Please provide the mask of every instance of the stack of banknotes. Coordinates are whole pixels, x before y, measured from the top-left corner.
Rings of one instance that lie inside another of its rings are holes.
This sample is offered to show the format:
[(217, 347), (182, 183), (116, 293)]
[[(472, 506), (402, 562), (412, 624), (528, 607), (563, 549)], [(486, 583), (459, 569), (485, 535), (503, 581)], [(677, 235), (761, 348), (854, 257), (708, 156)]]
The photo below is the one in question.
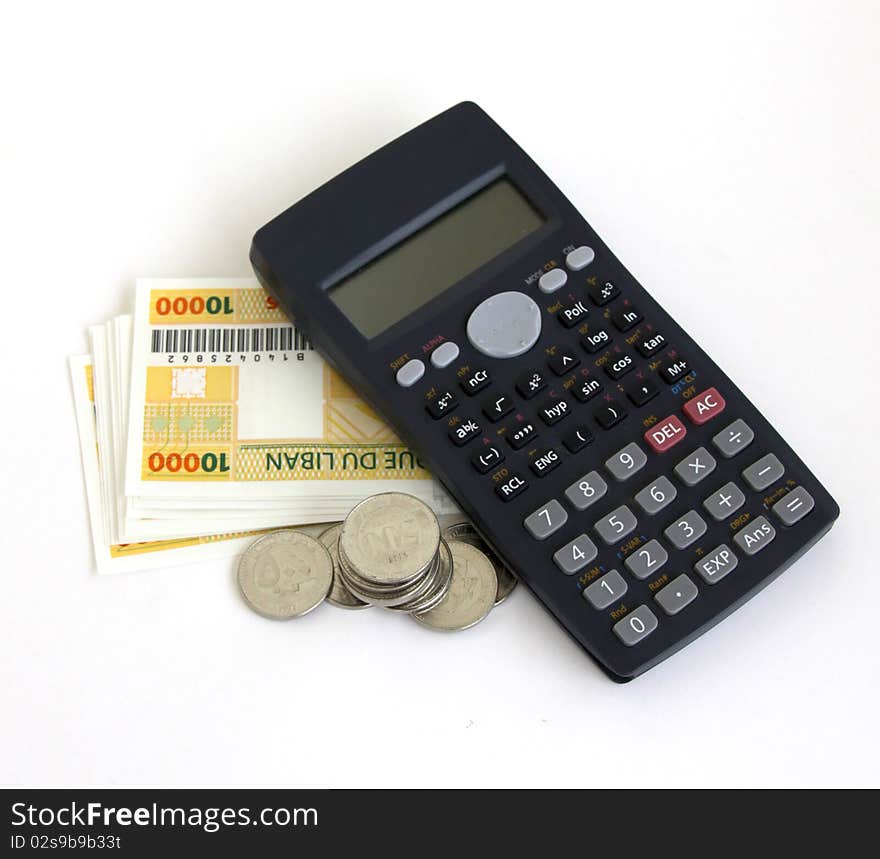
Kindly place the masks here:
[(238, 554), (259, 532), (278, 528), (342, 520), (356, 503), (373, 494), (394, 490), (409, 493), (429, 504), (439, 514), (456, 512), (455, 504), (393, 432), (322, 359), (255, 279), (209, 279), (138, 280), (133, 313), (89, 328), (90, 354), (69, 359), (96, 562), (99, 572), (136, 569)]

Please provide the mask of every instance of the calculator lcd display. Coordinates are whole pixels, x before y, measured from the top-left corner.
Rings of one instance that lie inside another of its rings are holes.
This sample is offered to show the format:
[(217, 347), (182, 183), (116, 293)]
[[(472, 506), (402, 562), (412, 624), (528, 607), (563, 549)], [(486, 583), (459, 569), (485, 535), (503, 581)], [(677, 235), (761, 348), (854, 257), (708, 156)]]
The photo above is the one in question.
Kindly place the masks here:
[(328, 290), (330, 298), (364, 336), (371, 338), (381, 333), (540, 227), (545, 220), (508, 179), (500, 178)]

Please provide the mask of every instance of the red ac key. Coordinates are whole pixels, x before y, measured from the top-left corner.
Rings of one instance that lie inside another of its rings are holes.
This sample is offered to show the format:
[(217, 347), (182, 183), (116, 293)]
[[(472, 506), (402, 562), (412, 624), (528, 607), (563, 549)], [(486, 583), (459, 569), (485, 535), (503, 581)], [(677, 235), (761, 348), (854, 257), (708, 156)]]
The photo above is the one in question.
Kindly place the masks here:
[(677, 415), (673, 414), (655, 424), (651, 429), (644, 433), (644, 439), (656, 453), (664, 453), (685, 438), (687, 432), (686, 428)]
[(699, 426), (709, 421), (725, 410), (726, 401), (716, 389), (712, 387), (693, 398), (683, 406), (683, 410), (691, 422)]

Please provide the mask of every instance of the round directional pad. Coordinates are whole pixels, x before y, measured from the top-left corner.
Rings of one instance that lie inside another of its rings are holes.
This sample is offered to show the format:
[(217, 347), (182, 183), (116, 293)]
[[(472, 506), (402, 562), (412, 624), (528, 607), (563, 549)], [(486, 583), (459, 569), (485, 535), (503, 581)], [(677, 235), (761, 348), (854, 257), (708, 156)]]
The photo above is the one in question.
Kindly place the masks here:
[(512, 358), (524, 354), (537, 342), (541, 331), (541, 311), (536, 302), (526, 294), (514, 291), (508, 291), (493, 295), (479, 304), (470, 315), (467, 324), (467, 335), (470, 342), (480, 353), (495, 358)]

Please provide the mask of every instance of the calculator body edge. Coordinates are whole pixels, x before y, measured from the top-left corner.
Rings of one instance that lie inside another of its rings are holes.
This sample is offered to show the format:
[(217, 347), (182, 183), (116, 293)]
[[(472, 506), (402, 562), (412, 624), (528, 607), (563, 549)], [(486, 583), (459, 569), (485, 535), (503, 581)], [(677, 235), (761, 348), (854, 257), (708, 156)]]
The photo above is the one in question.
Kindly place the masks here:
[[(340, 174), (261, 228), (254, 237), (250, 257), (259, 278), (332, 366), (381, 414), (453, 496), (487, 542), (613, 680), (624, 681), (642, 673), (706, 631), (775, 578), (829, 529), (840, 512), (836, 503), (766, 419), (694, 341), (624, 267), (575, 208), (519, 146), (477, 106), (467, 101), (424, 123)], [(329, 297), (329, 291), (503, 178), (513, 184), (543, 218), (541, 226), (381, 332), (367, 337)], [(468, 340), (467, 323), (475, 307), (501, 292), (519, 292), (531, 297), (540, 309), (540, 334), (535, 345), (516, 358), (485, 356)], [(647, 515), (633, 502), (637, 491), (666, 476), (676, 488), (676, 498), (657, 514)], [(584, 534), (597, 548), (596, 558), (574, 574), (562, 572), (553, 555)], [(696, 597), (677, 613), (667, 616), (656, 601), (659, 591), (685, 573), (697, 588)], [(702, 506), (707, 496), (732, 481), (747, 499), (730, 518), (717, 521)], [(582, 475), (598, 472), (607, 487), (599, 500), (582, 510), (572, 506), (565, 491)], [(583, 592), (614, 569), (626, 584), (624, 595), (602, 610), (590, 605)], [(784, 467), (784, 476), (760, 492), (743, 481), (743, 469), (772, 453)], [(638, 522), (620, 543), (607, 545), (595, 528), (599, 519), (624, 506)], [(737, 565), (714, 584), (701, 579), (695, 566), (721, 544), (733, 549)], [(613, 629), (645, 605), (659, 622), (646, 638), (627, 646)], [(538, 540), (524, 525), (527, 518), (555, 499), (565, 512), (566, 521), (548, 536)], [(705, 449), (716, 462), (710, 473), (692, 487), (679, 480), (674, 466), (697, 449)], [(714, 436), (740, 418), (755, 435), (744, 449), (725, 458), (713, 445)], [(692, 510), (707, 524), (703, 537), (679, 550), (663, 533)], [(711, 388), (723, 395), (723, 409), (704, 424), (691, 423), (683, 413), (684, 405)], [(626, 561), (656, 539), (668, 557), (656, 575), (631, 575)], [(788, 527), (769, 509), (801, 487), (813, 502), (808, 514)], [(738, 552), (733, 537), (763, 517), (775, 534), (754, 556)], [(643, 435), (675, 414), (685, 436), (664, 452), (654, 452)], [(633, 475), (615, 479), (604, 463), (634, 442), (647, 459)], [(530, 368), (540, 368), (548, 383), (526, 399), (516, 385)], [(497, 446), (504, 458), (488, 473), (480, 473), (472, 462), (478, 451)], [(643, 406), (628, 398), (636, 373), (659, 389)], [(596, 419), (609, 395), (627, 416), (606, 430)], [(425, 374), (408, 388), (397, 383), (398, 371), (413, 359), (423, 361)], [(433, 367), (430, 355), (447, 341), (460, 347), (458, 358), (444, 368)], [(506, 473), (522, 476), (527, 486), (506, 501), (496, 492)], [(510, 398), (515, 409), (495, 422), (484, 410), (493, 395)], [(584, 425), (593, 439), (575, 453), (562, 442), (572, 427)], [(566, 284), (546, 295), (539, 287), (540, 276), (555, 269), (566, 271)], [(665, 348), (646, 358), (635, 349), (652, 331), (664, 335)], [(595, 258), (577, 272), (565, 268), (567, 253), (587, 247)], [(540, 476), (531, 469), (535, 458), (548, 450), (557, 450), (559, 463)], [(430, 415), (428, 404), (451, 391), (457, 404), (443, 416)], [(607, 348), (588, 353), (581, 341), (602, 329), (611, 336)], [(561, 311), (581, 301), (587, 313), (571, 328), (559, 321)], [(676, 364), (676, 356), (686, 360), (687, 371), (673, 384), (660, 376), (665, 364)], [(605, 366), (626, 354), (635, 362), (624, 376), (612, 379)], [(642, 319), (625, 331), (610, 321), (625, 308), (633, 308)], [(559, 373), (547, 367), (561, 350), (575, 356), (578, 365)], [(478, 370), (487, 370), (490, 382), (472, 395), (461, 387)], [(480, 432), (459, 446), (449, 435), (471, 420)], [(601, 382), (602, 390), (584, 403), (574, 397), (575, 387)], [(527, 423), (537, 432), (517, 450), (508, 439)], [(547, 423), (540, 410), (569, 403), (559, 422)], [(604, 305), (591, 298), (607, 282), (618, 290)], [(724, 323), (710, 314), (706, 327)]]

